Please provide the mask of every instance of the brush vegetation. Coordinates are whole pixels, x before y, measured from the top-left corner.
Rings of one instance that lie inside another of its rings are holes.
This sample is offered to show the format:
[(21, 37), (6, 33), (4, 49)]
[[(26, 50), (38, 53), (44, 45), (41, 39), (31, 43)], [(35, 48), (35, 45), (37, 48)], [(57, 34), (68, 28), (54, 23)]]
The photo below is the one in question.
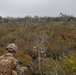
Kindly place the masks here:
[(3, 55), (5, 53), (5, 49), (8, 44), (13, 42), (17, 44), (19, 48), (19, 50), (15, 57), (21, 60), (23, 64), (21, 65), (29, 67), (31, 74), (40, 75), (76, 75), (76, 18), (72, 16), (64, 15), (61, 13), (59, 17), (42, 17), (34, 16), (36, 17), (27, 16), (23, 18), (14, 18), (10, 17), (4, 18), (0, 16), (0, 55)]

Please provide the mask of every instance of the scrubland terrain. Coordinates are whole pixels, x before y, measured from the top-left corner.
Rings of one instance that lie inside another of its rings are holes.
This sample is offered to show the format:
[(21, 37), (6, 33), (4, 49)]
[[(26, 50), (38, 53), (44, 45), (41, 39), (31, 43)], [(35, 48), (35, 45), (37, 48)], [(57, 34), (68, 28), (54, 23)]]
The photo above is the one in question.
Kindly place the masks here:
[(76, 75), (76, 18), (71, 16), (65, 16), (63, 15), (59, 17), (40, 17), (36, 16), (33, 18), (29, 16), (28, 16), (24, 18), (12, 18), (8, 17), (6, 18), (0, 17), (0, 55), (4, 54), (6, 46), (10, 43), (16, 43), (18, 45), (19, 49), (19, 50), (15, 57), (20, 60), (22, 61), (22, 65), (25, 66), (26, 66), (30, 69), (30, 73), (36, 75)]

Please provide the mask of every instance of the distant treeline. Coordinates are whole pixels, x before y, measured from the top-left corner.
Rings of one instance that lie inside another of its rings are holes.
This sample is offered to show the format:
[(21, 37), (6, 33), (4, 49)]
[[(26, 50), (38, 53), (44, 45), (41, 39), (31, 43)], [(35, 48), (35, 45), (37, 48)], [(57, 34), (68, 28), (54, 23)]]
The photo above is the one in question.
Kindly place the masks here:
[(70, 20), (76, 21), (76, 17), (72, 16), (73, 15), (68, 15), (60, 13), (58, 17), (51, 17), (45, 16), (45, 17), (33, 16), (35, 17), (27, 16), (22, 18), (20, 17), (12, 18), (14, 17), (9, 17), (3, 18), (5, 17), (0, 16), (0, 24), (5, 23), (12, 22), (16, 23), (14, 22), (24, 23), (22, 22), (27, 23), (29, 20), (30, 24), (31, 22), (35, 23), (39, 22), (37, 23), (40, 23), (44, 22), (42, 23), (46, 22), (59, 21), (67, 22), (68, 21), (72, 21)]

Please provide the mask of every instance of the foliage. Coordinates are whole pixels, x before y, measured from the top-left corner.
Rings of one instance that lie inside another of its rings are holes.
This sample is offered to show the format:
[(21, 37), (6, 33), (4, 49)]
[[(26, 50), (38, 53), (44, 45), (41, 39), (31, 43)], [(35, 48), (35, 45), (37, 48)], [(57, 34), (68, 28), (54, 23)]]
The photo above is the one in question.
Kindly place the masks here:
[(35, 75), (39, 74), (37, 75), (75, 75), (76, 73), (76, 18), (74, 17), (61, 14), (61, 16), (59, 17), (54, 18), (48, 17), (40, 17), (36, 16), (33, 18), (29, 16), (28, 16), (24, 18), (11, 18), (7, 17), (7, 18), (0, 17), (0, 21), (2, 20), (2, 22), (0, 22), (0, 51), (0, 55), (4, 54), (4, 52), (5, 48), (8, 44), (13, 42), (17, 44), (19, 48), (19, 50), (15, 57), (20, 60), (22, 61), (22, 65), (25, 66), (29, 66), (30, 64), (30, 67), (33, 72)]

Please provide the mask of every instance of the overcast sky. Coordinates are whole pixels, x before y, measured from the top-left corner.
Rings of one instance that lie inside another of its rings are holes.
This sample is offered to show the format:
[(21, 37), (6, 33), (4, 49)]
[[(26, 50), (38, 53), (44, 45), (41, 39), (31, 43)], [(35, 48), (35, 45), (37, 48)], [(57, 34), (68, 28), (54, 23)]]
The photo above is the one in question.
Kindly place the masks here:
[(76, 16), (76, 0), (0, 0), (0, 16), (7, 17), (5, 16), (16, 17), (24, 17), (29, 15), (32, 16), (36, 16), (34, 15), (41, 16), (53, 16), (51, 17), (55, 16), (58, 16), (60, 12), (61, 13), (62, 12), (64, 14), (68, 14), (69, 15), (73, 14), (73, 16)]

